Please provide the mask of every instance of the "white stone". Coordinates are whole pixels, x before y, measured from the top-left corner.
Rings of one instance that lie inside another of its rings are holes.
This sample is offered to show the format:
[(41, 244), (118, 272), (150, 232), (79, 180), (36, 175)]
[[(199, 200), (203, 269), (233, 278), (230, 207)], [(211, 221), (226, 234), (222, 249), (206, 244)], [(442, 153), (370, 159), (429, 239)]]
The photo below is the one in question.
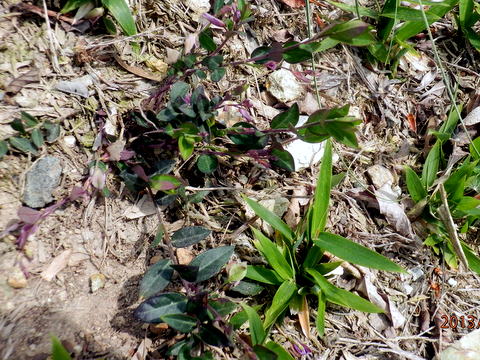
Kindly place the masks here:
[(303, 88), (296, 79), (294, 75), (288, 70), (284, 69), (280, 69), (270, 74), (268, 78), (267, 88), (270, 93), (281, 102), (287, 102), (292, 101), (301, 97), (303, 92)]
[(459, 340), (454, 343), (439, 355), (439, 360), (476, 360), (480, 359), (480, 331), (478, 329), (464, 336)]
[(76, 138), (73, 136), (71, 135), (67, 135), (69, 136), (65, 136), (63, 140), (64, 140), (65, 145), (71, 148), (75, 147), (76, 143)]
[(453, 278), (451, 278), (447, 281), (450, 286), (455, 287), (456, 287), (457, 283), (457, 281)]

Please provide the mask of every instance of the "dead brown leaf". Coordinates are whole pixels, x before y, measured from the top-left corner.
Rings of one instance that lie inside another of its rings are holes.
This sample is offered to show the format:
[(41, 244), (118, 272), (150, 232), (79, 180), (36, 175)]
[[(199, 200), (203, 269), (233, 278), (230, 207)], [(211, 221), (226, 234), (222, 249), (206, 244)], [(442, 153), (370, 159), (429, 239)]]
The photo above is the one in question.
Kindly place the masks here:
[(67, 249), (69, 250), (64, 250), (64, 251), (54, 258), (47, 268), (41, 273), (41, 277), (45, 280), (48, 281), (52, 281), (58, 273), (66, 267), (68, 263), (68, 261), (72, 253), (72, 249)]
[(308, 303), (305, 295), (302, 298), (301, 307), (299, 313), (298, 312), (299, 322), (303, 333), (309, 340), (310, 338), (310, 329), (309, 310)]
[(297, 8), (304, 7), (305, 5), (305, 1), (303, 0), (281, 0), (281, 2), (293, 8)]
[(24, 87), (28, 84), (38, 82), (39, 80), (39, 71), (37, 68), (33, 67), (32, 69), (25, 73), (12, 80), (7, 86), (5, 90), (7, 94), (11, 95), (15, 95), (16, 94)]

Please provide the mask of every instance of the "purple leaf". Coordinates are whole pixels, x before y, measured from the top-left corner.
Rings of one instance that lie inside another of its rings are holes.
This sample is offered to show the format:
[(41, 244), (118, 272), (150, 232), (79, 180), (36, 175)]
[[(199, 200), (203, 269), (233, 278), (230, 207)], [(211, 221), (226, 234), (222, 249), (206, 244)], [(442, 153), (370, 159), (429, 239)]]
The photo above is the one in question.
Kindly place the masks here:
[(33, 224), (35, 223), (41, 218), (42, 214), (40, 211), (32, 209), (28, 207), (22, 207), (17, 211), (17, 215), (20, 219), (22, 221), (27, 224)]
[(128, 160), (132, 158), (135, 154), (135, 152), (130, 150), (124, 150), (120, 152), (120, 160)]
[(74, 201), (80, 197), (85, 195), (86, 193), (86, 192), (83, 188), (79, 187), (74, 187), (72, 190), (71, 195), (70, 193), (69, 199), (72, 201)]
[(252, 122), (252, 118), (247, 110), (243, 108), (238, 108), (239, 111), (243, 118), (249, 122)]
[(21, 249), (24, 247), (29, 237), (35, 233), (38, 228), (38, 225), (32, 224), (25, 224), (20, 231), (20, 235), (17, 239), (17, 246)]
[(202, 16), (213, 25), (220, 27), (225, 27), (225, 23), (219, 19), (207, 13), (204, 13)]
[(133, 171), (138, 177), (146, 182), (149, 182), (149, 178), (146, 174), (145, 171), (141, 165), (137, 165), (132, 168)]
[(277, 67), (277, 62), (273, 61), (267, 61), (264, 65), (270, 70), (275, 70)]

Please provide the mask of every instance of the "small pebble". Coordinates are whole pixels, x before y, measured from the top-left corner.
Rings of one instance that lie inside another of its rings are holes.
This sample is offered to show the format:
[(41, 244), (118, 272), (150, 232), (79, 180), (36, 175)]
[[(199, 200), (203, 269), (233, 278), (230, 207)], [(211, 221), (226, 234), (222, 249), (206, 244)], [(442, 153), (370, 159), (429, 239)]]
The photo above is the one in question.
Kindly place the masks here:
[(27, 280), (24, 274), (21, 270), (16, 268), (16, 270), (15, 268), (7, 281), (7, 284), (11, 287), (15, 289), (19, 289), (24, 288), (27, 286)]
[(65, 136), (63, 140), (64, 140), (66, 146), (71, 148), (75, 147), (76, 143), (76, 138), (74, 136), (68, 135), (70, 136)]
[(152, 265), (156, 263), (162, 259), (162, 257), (158, 255), (156, 255), (152, 257), (149, 262), (151, 266)]
[(91, 292), (94, 293), (105, 286), (106, 279), (104, 275), (100, 273), (98, 273), (90, 276), (90, 280)]
[(450, 286), (455, 287), (457, 285), (457, 281), (453, 278), (451, 278), (447, 281)]

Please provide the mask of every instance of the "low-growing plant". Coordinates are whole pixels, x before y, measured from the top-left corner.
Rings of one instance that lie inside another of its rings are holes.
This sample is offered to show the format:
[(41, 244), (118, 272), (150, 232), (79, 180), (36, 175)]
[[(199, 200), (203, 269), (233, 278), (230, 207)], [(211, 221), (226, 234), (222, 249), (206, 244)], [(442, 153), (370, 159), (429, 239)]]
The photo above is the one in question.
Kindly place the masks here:
[[(442, 254), (447, 264), (452, 268), (458, 268), (458, 261), (462, 262), (464, 266), (480, 274), (480, 259), (468, 245), (460, 239), (456, 226), (460, 226), (460, 233), (465, 234), (473, 227), (477, 227), (480, 219), (480, 200), (477, 196), (480, 190), (480, 138), (474, 139), (469, 147), (469, 154), (456, 166), (448, 168), (445, 160), (443, 147), (451, 137), (459, 120), (458, 114), (453, 106), (446, 121), (437, 132), (432, 132), (437, 138), (427, 156), (420, 176), (409, 167), (405, 168), (407, 188), (411, 198), (416, 203), (411, 212), (412, 218), (420, 217), (427, 223), (425, 244), (431, 247), (437, 255)], [(443, 175), (439, 177), (438, 173), (443, 169)]]
[[(301, 323), (309, 322), (309, 298), (314, 295), (318, 302), (316, 325), (319, 336), (323, 336), (325, 331), (325, 313), (327, 301), (333, 303), (366, 312), (383, 312), (380, 308), (358, 295), (335, 286), (328, 281), (328, 274), (340, 265), (343, 260), (355, 264), (380, 270), (404, 272), (402, 268), (381, 255), (341, 236), (324, 231), (327, 220), (332, 177), (332, 152), (331, 141), (327, 140), (313, 201), (304, 219), (296, 229), (292, 229), (276, 215), (252, 199), (245, 198), (247, 203), (259, 217), (271, 225), (276, 232), (273, 242), (259, 230), (252, 228), (255, 246), (268, 263), (268, 267), (252, 265), (247, 266), (246, 278), (275, 287), (276, 291), (271, 304), (264, 314), (263, 327), (267, 331), (289, 308), (295, 313), (299, 313)], [(338, 257), (342, 261), (330, 261), (332, 255)], [(304, 324), (304, 331), (309, 331), (309, 326)]]
[(351, 13), (359, 17), (365, 17), (373, 21), (376, 32), (376, 41), (367, 47), (370, 56), (379, 61), (386, 64), (393, 64), (395, 68), (400, 58), (409, 52), (415, 56), (414, 44), (408, 42), (408, 40), (426, 30), (428, 26), (441, 19), (449, 13), (459, 8), (458, 15), (453, 13), (456, 17), (460, 32), (464, 34), (465, 38), (478, 50), (480, 49), (480, 37), (474, 29), (475, 23), (480, 19), (479, 6), (472, 0), (455, 0), (433, 1), (414, 0), (402, 4), (400, 0), (386, 0), (380, 9), (375, 9), (328, 0), (326, 1), (343, 10)]
[(51, 336), (52, 350), (52, 360), (71, 360), (72, 358), (70, 354), (63, 345), (59, 339), (55, 336)]
[(47, 143), (51, 143), (57, 140), (60, 134), (60, 125), (47, 121), (41, 121), (38, 119), (25, 112), (21, 112), (21, 117), (14, 120), (9, 124), (13, 130), (17, 131), (19, 135), (12, 136), (7, 139), (0, 141), (0, 160), (11, 148), (22, 152), (37, 155), (39, 150)]
[[(193, 355), (200, 352), (203, 358), (213, 358), (211, 353), (204, 351), (205, 345), (224, 347), (231, 345), (232, 331), (222, 318), (235, 310), (236, 305), (227, 299), (219, 297), (218, 293), (208, 291), (202, 284), (207, 280), (217, 275), (233, 254), (234, 246), (223, 246), (205, 251), (197, 256), (187, 265), (179, 265), (173, 252), (173, 248), (181, 248), (193, 245), (201, 241), (210, 234), (209, 230), (199, 226), (184, 227), (173, 234), (171, 238), (166, 234), (167, 243), (171, 250), (169, 259), (162, 259), (148, 269), (140, 284), (140, 296), (147, 299), (139, 305), (134, 314), (140, 320), (147, 323), (166, 323), (175, 330), (186, 334), (184, 339), (170, 348), (167, 355), (176, 356), (180, 359), (201, 359)], [(179, 276), (186, 294), (175, 292), (162, 292), (170, 283), (175, 272)], [(157, 237), (162, 237), (165, 235), (161, 229)]]
[(116, 25), (109, 17), (105, 16), (105, 8), (111, 15), (117, 21), (125, 35), (130, 36), (137, 34), (136, 24), (126, 1), (124, 0), (68, 0), (62, 8), (61, 13), (65, 14), (77, 10), (74, 18), (77, 22), (83, 19), (97, 19), (102, 18), (107, 31), (113, 34), (116, 34)]

